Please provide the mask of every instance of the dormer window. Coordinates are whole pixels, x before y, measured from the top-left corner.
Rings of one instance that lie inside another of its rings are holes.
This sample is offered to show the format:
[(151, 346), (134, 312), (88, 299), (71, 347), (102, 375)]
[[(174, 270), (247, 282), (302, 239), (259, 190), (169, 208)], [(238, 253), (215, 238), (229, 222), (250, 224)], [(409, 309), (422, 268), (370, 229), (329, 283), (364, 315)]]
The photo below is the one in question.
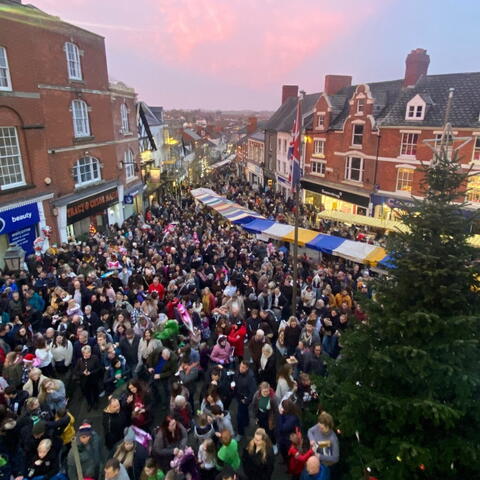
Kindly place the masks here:
[(424, 120), (426, 108), (426, 104), (425, 100), (421, 96), (417, 94), (415, 97), (408, 102), (406, 110), (406, 120), (420, 121)]
[(365, 99), (363, 98), (359, 98), (357, 101), (357, 105), (356, 112), (359, 113), (364, 113), (365, 105)]
[(323, 113), (318, 113), (317, 116), (317, 123), (316, 127), (319, 129), (323, 129), (325, 125), (325, 114)]

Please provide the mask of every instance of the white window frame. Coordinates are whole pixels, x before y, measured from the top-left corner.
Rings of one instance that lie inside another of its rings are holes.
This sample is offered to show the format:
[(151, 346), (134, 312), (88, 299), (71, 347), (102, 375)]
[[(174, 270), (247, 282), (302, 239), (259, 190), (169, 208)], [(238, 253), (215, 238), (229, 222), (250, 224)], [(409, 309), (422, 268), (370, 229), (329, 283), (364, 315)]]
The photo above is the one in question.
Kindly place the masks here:
[(406, 120), (416, 121), (420, 121), (424, 120), (426, 111), (426, 104), (424, 100), (418, 95), (414, 96), (407, 104), (405, 115)]
[(323, 139), (314, 139), (313, 150), (313, 155), (315, 155), (324, 156), (325, 152), (325, 140)]
[(324, 177), (326, 173), (326, 162), (312, 159), (311, 162), (311, 166), (310, 171), (312, 175), (315, 175)]
[[(25, 179), (23, 163), (18, 135), (17, 128), (13, 126), (0, 126), (0, 190), (5, 190), (25, 185)], [(12, 176), (10, 175), (19, 176), (22, 178), (14, 182), (3, 184), (4, 179)], [(12, 169), (16, 170), (12, 174)]]
[[(466, 199), (468, 202), (475, 203), (480, 203), (480, 174), (476, 174), (478, 175), (473, 175), (469, 177), (469, 179), (467, 183), (467, 188)], [(472, 184), (476, 185), (475, 186), (474, 190), (472, 191), (471, 192)]]
[(325, 113), (322, 112), (317, 114), (317, 123), (316, 125), (317, 129), (324, 129), (325, 123)]
[(130, 133), (129, 118), (129, 114), (127, 105), (123, 102), (120, 106), (121, 126), (121, 130), (123, 134)]
[[(361, 157), (350, 156), (346, 158), (345, 167), (345, 180), (362, 183), (363, 179), (364, 167), (364, 159), (365, 158)], [(352, 168), (352, 162), (357, 159), (361, 162), (359, 168)], [(358, 179), (354, 177), (353, 173), (359, 171)]]
[(477, 163), (475, 164), (480, 164), (480, 135), (478, 135), (474, 137), (473, 148), (472, 162)]
[(365, 107), (366, 103), (365, 98), (358, 98), (356, 104), (356, 113), (363, 114), (365, 110)]
[[(79, 187), (88, 185), (99, 182), (102, 178), (101, 169), (101, 165), (98, 159), (94, 157), (90, 156), (86, 156), (77, 160), (73, 168), (73, 175), (75, 183), (75, 187)], [(84, 180), (80, 177), (87, 175), (91, 178), (89, 178)], [(95, 174), (95, 169), (96, 171), (96, 177)]]
[(75, 43), (71, 42), (66, 42), (64, 47), (66, 56), (68, 77), (71, 80), (75, 80), (82, 81), (83, 77), (80, 56), (80, 51), (78, 47)]
[[(359, 123), (356, 123), (352, 124), (352, 134), (351, 145), (356, 146), (362, 146), (363, 144), (364, 128), (364, 124)], [(356, 133), (356, 128), (359, 127), (362, 129), (361, 133)], [(360, 137), (360, 142), (356, 142), (356, 137)]]
[(6, 80), (6, 85), (0, 85), (0, 91), (12, 91), (12, 86), (9, 66), (7, 52), (6, 48), (0, 45), (0, 73), (2, 73), (2, 76), (5, 82)]
[(411, 133), (403, 132), (402, 135), (400, 150), (400, 156), (412, 157), (416, 157), (417, 145), (418, 145), (419, 133)]
[(397, 167), (396, 192), (411, 192), (413, 185), (414, 168), (402, 167)]
[(75, 138), (91, 137), (91, 135), (87, 103), (85, 101), (78, 99), (73, 100), (71, 105), (74, 134)]
[(127, 149), (124, 154), (124, 166), (126, 179), (129, 180), (135, 178), (136, 174), (135, 169), (134, 155), (132, 151), (129, 149)]

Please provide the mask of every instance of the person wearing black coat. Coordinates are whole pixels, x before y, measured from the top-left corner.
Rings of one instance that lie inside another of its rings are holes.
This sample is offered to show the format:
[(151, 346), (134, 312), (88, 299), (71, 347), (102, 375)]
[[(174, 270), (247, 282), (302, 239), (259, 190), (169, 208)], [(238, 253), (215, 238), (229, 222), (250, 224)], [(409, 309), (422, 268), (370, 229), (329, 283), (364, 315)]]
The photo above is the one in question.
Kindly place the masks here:
[(270, 440), (264, 429), (258, 428), (255, 432), (254, 436), (247, 445), (243, 451), (242, 458), (242, 463), (244, 472), (249, 479), (261, 480), (270, 480), (272, 476), (274, 468), (275, 458)]
[(129, 423), (128, 417), (125, 409), (122, 409), (120, 401), (116, 397), (111, 397), (107, 406), (104, 410), (102, 419), (105, 444), (108, 450), (111, 451), (116, 444), (121, 440), (125, 429)]
[(47, 438), (40, 441), (35, 454), (28, 458), (27, 457), (28, 464), (26, 470), (26, 476), (29, 478), (42, 478), (47, 480), (59, 473), (59, 450), (57, 450), (50, 439)]
[(125, 337), (122, 338), (119, 343), (119, 347), (122, 355), (124, 356), (126, 363), (131, 371), (134, 372), (137, 366), (138, 360), (138, 350), (140, 339), (140, 337), (134, 333), (133, 329), (126, 329)]
[(249, 413), (249, 407), (257, 388), (257, 386), (253, 372), (250, 368), (249, 364), (245, 361), (241, 361), (239, 367), (239, 372), (234, 376), (230, 385), (234, 390), (234, 395), (237, 401), (237, 431), (240, 436), (244, 435), (245, 430), (248, 426), (250, 422)]
[(74, 378), (79, 381), (80, 387), (83, 395), (87, 400), (89, 411), (97, 406), (99, 399), (100, 389), (103, 383), (103, 376), (104, 370), (97, 356), (92, 354), (92, 348), (88, 345), (86, 345), (81, 348), (82, 357), (78, 359), (74, 369)]

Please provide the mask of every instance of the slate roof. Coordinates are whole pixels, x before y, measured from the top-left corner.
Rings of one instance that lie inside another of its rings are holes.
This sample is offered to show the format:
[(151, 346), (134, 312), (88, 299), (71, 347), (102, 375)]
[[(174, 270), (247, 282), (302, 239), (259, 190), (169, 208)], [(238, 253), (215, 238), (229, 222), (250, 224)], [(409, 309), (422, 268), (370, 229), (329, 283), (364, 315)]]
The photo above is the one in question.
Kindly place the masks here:
[(200, 140), (201, 138), (196, 132), (190, 129), (185, 128), (184, 131), (184, 133), (190, 137), (195, 141)]
[(150, 107), (143, 102), (141, 102), (141, 107), (145, 115), (145, 117), (150, 127), (162, 125), (162, 122), (156, 116), (153, 112), (151, 107)]
[(162, 124), (164, 123), (163, 118), (164, 114), (164, 110), (163, 107), (153, 106), (149, 106), (150, 109), (153, 114), (157, 118), (161, 125)]
[[(282, 132), (291, 132), (293, 127), (294, 120), (296, 115), (297, 97), (289, 97), (270, 118), (265, 125), (265, 129)], [(309, 115), (312, 111), (321, 94), (319, 93), (315, 93), (313, 94), (309, 94), (304, 97), (302, 113), (304, 117)]]
[[(474, 128), (480, 126), (479, 118), (480, 110), (480, 72), (474, 73), (460, 73), (437, 75), (429, 75), (422, 78), (418, 81), (415, 87), (403, 89), (400, 93), (396, 101), (382, 120), (380, 125), (389, 126), (443, 126), (448, 97), (450, 88), (455, 88), (449, 117), (449, 121), (455, 128), (467, 127)], [(423, 121), (405, 120), (406, 104), (418, 93), (425, 99), (429, 96), (432, 104), (427, 106), (425, 117)]]
[(254, 140), (260, 141), (263, 142), (265, 141), (265, 132), (260, 130), (257, 130), (257, 131), (252, 134), (251, 134), (249, 138), (251, 138)]

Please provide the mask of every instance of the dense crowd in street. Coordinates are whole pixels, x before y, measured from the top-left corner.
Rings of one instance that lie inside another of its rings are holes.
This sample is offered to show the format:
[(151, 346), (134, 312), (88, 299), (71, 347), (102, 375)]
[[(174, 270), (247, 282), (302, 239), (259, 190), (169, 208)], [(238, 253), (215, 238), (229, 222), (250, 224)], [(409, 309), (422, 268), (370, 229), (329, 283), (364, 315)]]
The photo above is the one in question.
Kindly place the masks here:
[[(328, 363), (342, 356), (342, 335), (357, 322), (366, 322), (366, 316), (355, 299), (370, 294), (368, 270), (333, 257), (312, 265), (306, 257), (299, 258), (298, 304), (292, 309), (293, 289), (291, 255), (286, 247), (262, 242), (198, 204), (184, 191), (180, 199), (167, 192), (142, 216), (135, 216), (103, 233), (91, 234), (87, 240), (51, 247), (40, 258), (28, 260), (28, 270), (0, 275), (0, 364), (0, 478), (41, 480), (75, 478), (119, 480), (200, 480), (252, 478), (270, 480), (275, 468), (296, 480), (320, 480), (334, 478), (341, 455), (333, 417), (321, 407), (321, 392), (314, 381), (328, 373)], [(222, 192), (262, 213), (282, 214), (283, 202), (274, 194), (245, 195), (246, 185), (232, 177), (228, 169), (222, 174), (216, 172), (215, 185)], [(86, 402), (89, 411), (103, 410), (103, 424), (95, 426), (88, 418), (75, 418), (70, 406), (73, 398)]]

